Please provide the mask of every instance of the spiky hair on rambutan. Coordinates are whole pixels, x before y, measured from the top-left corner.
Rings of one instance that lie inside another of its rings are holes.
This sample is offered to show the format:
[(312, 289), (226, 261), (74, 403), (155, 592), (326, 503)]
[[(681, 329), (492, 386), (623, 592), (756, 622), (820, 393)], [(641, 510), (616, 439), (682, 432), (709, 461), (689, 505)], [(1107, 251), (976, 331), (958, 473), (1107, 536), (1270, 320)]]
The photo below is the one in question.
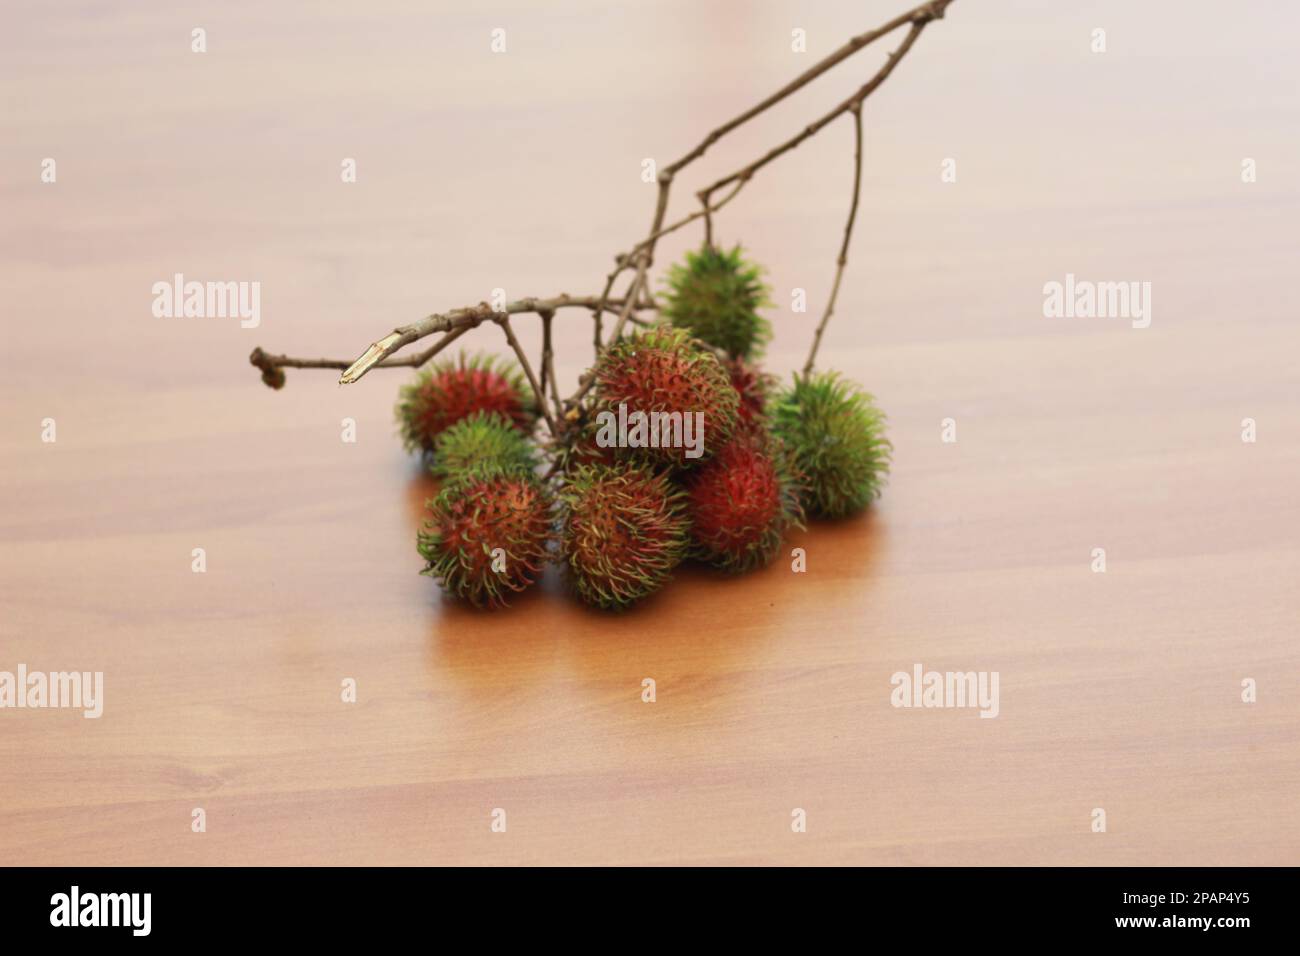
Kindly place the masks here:
[(585, 602), (601, 608), (615, 610), (624, 608), (658, 590), (669, 580), (672, 570), (685, 556), (689, 542), (689, 526), (683, 491), (673, 483), (665, 471), (644, 463), (625, 461), (612, 466), (594, 465), (579, 466), (568, 476), (558, 495), (561, 505), (561, 552), (575, 590)]
[(514, 363), (479, 354), (468, 356), (462, 353), (457, 359), (441, 361), (420, 372), (412, 383), (402, 387), (396, 411), (403, 441), (408, 451), (432, 452), (438, 436), (452, 425), (476, 412), (497, 412), (523, 434), (531, 434), (539, 414), (533, 395)]
[(548, 491), (534, 476), (481, 465), (453, 476), (427, 505), (428, 513), (424, 529), (417, 534), (417, 548), (427, 565), (421, 573), (438, 579), (447, 592), (478, 607), (501, 607), (512, 594), (523, 591), (539, 578), (547, 562), (552, 530), (552, 502)]
[(729, 251), (706, 245), (697, 251), (688, 251), (684, 263), (674, 264), (667, 273), (663, 312), (674, 327), (686, 330), (694, 337), (726, 352), (730, 357), (752, 358), (759, 355), (771, 336), (770, 323), (757, 311), (770, 305), (767, 288), (761, 280), (761, 269), (745, 259), (739, 244)]
[(792, 527), (803, 527), (803, 513), (800, 501), (800, 490), (783, 444), (757, 425), (739, 428), (736, 435), (705, 464), (691, 472), (685, 479), (692, 530), (692, 555), (728, 572), (740, 573), (768, 565), (780, 550), (784, 534)]
[(742, 359), (728, 359), (723, 363), (729, 375), (733, 387), (740, 397), (740, 403), (738, 408), (740, 423), (745, 424), (763, 419), (766, 415), (768, 401), (777, 389), (778, 383), (776, 377), (763, 371), (755, 364)]
[(480, 467), (494, 467), (510, 473), (533, 474), (538, 466), (538, 452), (525, 436), (498, 412), (477, 411), (446, 428), (436, 437), (430, 470), (434, 476), (445, 480), (465, 471)]
[[(608, 346), (595, 367), (595, 412), (614, 412), (624, 404), (630, 417), (636, 411), (657, 417), (677, 415), (681, 421), (699, 411), (703, 416), (702, 458), (706, 458), (728, 441), (737, 423), (740, 398), (717, 357), (694, 342), (688, 332), (665, 326), (656, 326)], [(639, 448), (637, 454), (645, 460), (686, 468), (700, 460), (687, 457), (688, 447), (661, 441), (660, 447)]]
[(583, 465), (599, 465), (612, 466), (629, 457), (627, 451), (614, 446), (603, 446), (597, 441), (599, 429), (594, 421), (587, 421), (577, 427), (571, 440), (559, 450), (562, 471), (569, 472)]
[(843, 517), (861, 509), (880, 494), (888, 473), (893, 448), (885, 434), (885, 415), (875, 406), (873, 397), (832, 371), (804, 377), (796, 375), (792, 387), (780, 393), (773, 406), (773, 430), (789, 449), (804, 480), (804, 505), (810, 512), (832, 518)]

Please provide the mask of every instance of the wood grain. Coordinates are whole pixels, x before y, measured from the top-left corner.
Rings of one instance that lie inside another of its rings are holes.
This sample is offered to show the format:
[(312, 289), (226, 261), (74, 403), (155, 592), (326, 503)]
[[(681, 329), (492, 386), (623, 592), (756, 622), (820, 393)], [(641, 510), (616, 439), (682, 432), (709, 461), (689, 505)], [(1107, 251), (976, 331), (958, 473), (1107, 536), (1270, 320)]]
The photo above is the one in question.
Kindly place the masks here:
[[(1158, 69), (1118, 50), (1110, 62), (1088, 60), (1086, 30), (1043, 11), (1000, 12), (956, 3), (868, 109), (860, 230), (821, 361), (867, 384), (890, 415), (896, 467), (882, 502), (857, 520), (814, 524), (788, 541), (807, 550), (807, 574), (787, 561), (737, 580), (689, 567), (659, 596), (623, 616), (583, 610), (554, 575), (502, 613), (480, 614), (445, 601), (419, 571), (413, 538), (431, 485), (393, 437), (394, 371), (340, 390), (329, 372), (291, 371), (284, 392), (268, 391), (245, 361), (250, 348), (350, 357), (390, 325), (508, 288), (510, 295), (596, 292), (609, 252), (637, 236), (653, 200), (638, 178), (640, 157), (671, 151), (793, 73), (789, 23), (802, 15), (822, 49), (866, 25), (857, 4), (755, 6), (746, 30), (721, 31), (734, 7), (712, 5), (698, 31), (680, 29), (695, 7), (596, 12), (576, 2), (568, 19), (503, 8), (513, 52), (491, 62), (482, 18), (383, 4), (318, 20), (301, 10), (211, 12), (212, 53), (190, 60), (186, 15), (141, 31), (121, 13), (93, 29), (54, 11), (25, 11), (6, 83), (16, 108), (0, 120), (20, 159), (3, 170), (14, 231), (1, 240), (7, 289), (0, 513), (0, 666), (105, 671), (105, 714), (0, 710), (0, 860), (43, 864), (442, 863), (1295, 864), (1300, 861), (1300, 659), (1296, 639), (1300, 561), (1300, 430), (1293, 260), (1297, 137), (1277, 124), (1299, 89), (1280, 27), (1261, 35), (1186, 25)], [(785, 159), (716, 225), (770, 265), (777, 335), (768, 364), (784, 374), (800, 364), (830, 281), (852, 173), (847, 125)], [(263, 282), (264, 323), (151, 318), (148, 286), (175, 273)], [(1154, 282), (1153, 325), (1043, 318), (1041, 285), (1065, 275)], [(892, 708), (890, 676), (913, 667), (1000, 672), (1000, 716)], [(1148, 111), (1210, 56), (1289, 74), (1254, 112), (1228, 69), (1198, 115)], [(1105, 8), (1112, 37), (1157, 54), (1171, 17), (1116, 4)], [(717, 164), (723, 170), (856, 85), (849, 75), (808, 106), (780, 112)], [(590, 354), (590, 328), (577, 315), (556, 320), (558, 372), (572, 383)], [(985, 70), (977, 54), (1010, 33), (1028, 42), (999, 45), (1011, 73)], [(1067, 135), (1090, 121), (1125, 132), (1124, 145)], [(1270, 176), (1244, 186), (1237, 164), (1254, 149)], [(95, 36), (134, 37), (130, 63), (95, 45)], [(359, 156), (357, 185), (337, 182), (341, 157)], [(44, 155), (59, 157), (58, 185), (37, 181)], [(959, 157), (959, 183), (938, 182), (942, 157)], [(789, 311), (793, 287), (809, 289), (808, 313)], [(340, 702), (342, 679), (357, 680), (359, 702)], [(339, 441), (342, 418), (356, 419), (358, 442)], [(956, 419), (958, 442), (940, 442), (942, 419)], [(623, 66), (617, 91), (591, 77)], [(43, 418), (57, 420), (57, 443), (40, 442)], [(1242, 418), (1257, 420), (1258, 442), (1242, 443)], [(207, 573), (190, 572), (194, 547), (207, 550)], [(1094, 547), (1107, 549), (1107, 573), (1090, 571)], [(1257, 681), (1258, 703), (1241, 702), (1242, 679)], [(207, 833), (190, 832), (193, 808), (207, 811)], [(1108, 833), (1090, 832), (1095, 807), (1106, 809)], [(792, 809), (807, 810), (807, 833), (791, 832)], [(508, 832), (490, 832), (496, 807), (507, 810)], [(656, 680), (657, 702), (641, 702), (642, 679)], [(447, 70), (427, 71), (430, 42)]]

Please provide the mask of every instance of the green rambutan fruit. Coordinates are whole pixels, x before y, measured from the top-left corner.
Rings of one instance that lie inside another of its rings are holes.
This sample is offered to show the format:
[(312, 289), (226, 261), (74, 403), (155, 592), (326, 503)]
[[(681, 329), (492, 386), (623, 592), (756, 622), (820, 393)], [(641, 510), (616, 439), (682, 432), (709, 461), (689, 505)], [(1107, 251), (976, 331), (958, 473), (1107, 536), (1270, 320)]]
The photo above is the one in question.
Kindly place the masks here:
[(762, 371), (758, 366), (742, 359), (730, 359), (723, 363), (728, 372), (733, 387), (740, 396), (740, 404), (738, 408), (740, 422), (744, 424), (763, 419), (766, 414), (767, 403), (777, 387), (777, 380), (774, 376)]
[(534, 398), (521, 373), (512, 362), (498, 361), (491, 356), (467, 356), (462, 353), (458, 359), (439, 362), (419, 373), (413, 383), (402, 387), (396, 412), (404, 444), (408, 451), (432, 452), (438, 436), (450, 426), (476, 412), (497, 412), (525, 435), (532, 433), (539, 414)]
[(667, 473), (644, 463), (621, 462), (613, 466), (579, 466), (568, 477), (558, 496), (562, 505), (561, 550), (577, 594), (588, 603), (605, 609), (621, 609), (659, 589), (670, 577), (672, 569), (685, 557), (689, 543), (689, 526), (683, 491), (674, 485)]
[(738, 421), (740, 398), (718, 358), (692, 341), (689, 332), (659, 325), (613, 344), (603, 353), (594, 370), (597, 419), (604, 410), (616, 414), (623, 404), (629, 416), (640, 411), (655, 420), (654, 428), (661, 433), (660, 447), (641, 447), (637, 453), (646, 460), (687, 468), (701, 459), (687, 457), (688, 448), (662, 439), (662, 433), (668, 430), (668, 417), (676, 415), (677, 425), (684, 425), (687, 416), (702, 413), (702, 458), (706, 458), (728, 441)]
[(437, 497), (427, 503), (428, 513), (424, 529), (417, 534), (417, 549), (428, 564), (422, 573), (438, 579), (446, 591), (478, 607), (498, 607), (506, 604), (510, 594), (524, 590), (538, 579), (548, 559), (548, 547), (551, 536), (551, 500), (544, 486), (534, 476), (483, 466), (458, 473), (444, 485)]
[(771, 336), (770, 324), (757, 311), (770, 305), (767, 288), (760, 279), (760, 268), (746, 260), (739, 245), (728, 252), (706, 245), (697, 252), (687, 252), (685, 263), (673, 265), (667, 274), (663, 313), (674, 327), (686, 330), (694, 337), (724, 351), (731, 357), (752, 358), (759, 354)]
[(892, 447), (886, 436), (884, 414), (875, 406), (873, 397), (832, 371), (805, 377), (796, 376), (792, 387), (779, 395), (772, 407), (773, 430), (789, 449), (802, 476), (805, 507), (811, 512), (832, 518), (845, 516), (861, 509), (879, 495), (888, 473)]
[(524, 435), (499, 413), (478, 411), (458, 421), (441, 432), (435, 439), (431, 471), (434, 476), (445, 480), (467, 470), (482, 466), (497, 468), (505, 472), (532, 475), (538, 466), (538, 457), (535, 449)]
[(768, 565), (780, 550), (783, 534), (790, 526), (803, 527), (799, 493), (784, 446), (759, 426), (745, 426), (705, 464), (690, 473), (686, 480), (694, 555), (730, 572), (742, 572)]

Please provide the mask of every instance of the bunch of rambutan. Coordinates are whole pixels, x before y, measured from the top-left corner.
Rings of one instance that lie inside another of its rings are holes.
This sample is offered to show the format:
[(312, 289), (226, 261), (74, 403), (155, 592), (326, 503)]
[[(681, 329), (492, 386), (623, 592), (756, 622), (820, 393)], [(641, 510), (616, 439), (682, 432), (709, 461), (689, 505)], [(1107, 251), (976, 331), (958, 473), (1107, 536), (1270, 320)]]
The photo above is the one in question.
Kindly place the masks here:
[[(758, 311), (770, 303), (758, 269), (736, 248), (727, 253), (707, 246), (670, 270), (660, 323), (606, 346), (590, 371), (591, 395), (564, 420), (560, 434), (543, 443), (533, 435), (539, 412), (523, 376), (512, 364), (478, 356), (435, 365), (402, 390), (397, 411), (404, 443), (425, 455), (442, 488), (428, 504), (428, 520), (417, 541), (426, 569), (449, 592), (477, 606), (496, 607), (538, 581), (547, 563), (562, 565), (574, 594), (595, 607), (621, 610), (662, 588), (682, 560), (693, 559), (735, 574), (763, 567), (774, 561), (790, 528), (802, 528), (805, 514), (839, 518), (862, 508), (881, 492), (891, 448), (872, 397), (833, 373), (798, 376), (785, 391), (758, 363), (771, 328)], [(612, 421), (650, 422), (649, 434), (663, 441), (610, 441)], [(683, 422), (702, 427), (696, 441), (679, 442)]]

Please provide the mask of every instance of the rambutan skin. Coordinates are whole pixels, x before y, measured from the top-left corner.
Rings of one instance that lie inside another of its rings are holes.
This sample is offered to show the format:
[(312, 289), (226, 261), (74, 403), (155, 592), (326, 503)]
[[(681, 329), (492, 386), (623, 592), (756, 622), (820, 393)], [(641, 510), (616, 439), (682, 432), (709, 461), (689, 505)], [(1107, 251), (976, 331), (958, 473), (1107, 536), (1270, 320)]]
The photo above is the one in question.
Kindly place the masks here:
[(615, 447), (601, 446), (597, 440), (598, 429), (594, 422), (588, 422), (577, 427), (576, 433), (568, 444), (561, 449), (562, 467), (565, 472), (571, 472), (582, 465), (596, 465), (613, 466), (628, 458), (626, 450)]
[(672, 265), (666, 278), (664, 314), (671, 324), (732, 357), (750, 358), (759, 355), (771, 335), (770, 324), (757, 311), (770, 304), (767, 287), (760, 280), (761, 270), (745, 259), (739, 245), (728, 251), (707, 245), (699, 250), (687, 252), (684, 263)]
[(430, 471), (436, 477), (446, 480), (466, 471), (481, 467), (494, 467), (510, 473), (533, 474), (538, 466), (538, 456), (535, 448), (524, 435), (499, 413), (478, 411), (456, 422), (441, 432), (436, 438)]
[(440, 362), (418, 374), (414, 382), (401, 388), (396, 413), (404, 444), (408, 451), (432, 452), (438, 436), (452, 425), (476, 412), (493, 412), (499, 414), (525, 435), (532, 433), (539, 414), (535, 401), (520, 372), (510, 363), (497, 360), (491, 356), (461, 354), (458, 359)]
[(723, 363), (728, 373), (733, 387), (741, 398), (738, 408), (739, 419), (742, 424), (762, 420), (766, 417), (768, 402), (778, 386), (775, 376), (762, 371), (758, 366), (743, 359), (732, 358)]
[(832, 371), (806, 377), (796, 376), (792, 386), (778, 395), (772, 410), (773, 429), (790, 450), (803, 479), (805, 508), (810, 512), (832, 518), (844, 517), (862, 509), (880, 494), (888, 474), (893, 448), (886, 435), (884, 414), (875, 406), (873, 397)]
[[(444, 485), (437, 497), (427, 503), (428, 515), (424, 529), (417, 534), (417, 549), (428, 564), (422, 573), (438, 579), (446, 591), (478, 607), (496, 608), (507, 604), (510, 594), (522, 591), (536, 581), (547, 564), (552, 530), (552, 500), (543, 485), (531, 476), (481, 466), (459, 473)], [(504, 553), (493, 557), (498, 548)]]
[[(703, 414), (703, 459), (727, 443), (738, 422), (740, 398), (718, 358), (692, 341), (688, 332), (658, 325), (612, 345), (602, 355), (595, 369), (595, 409), (614, 411), (622, 403), (629, 412)], [(670, 446), (635, 450), (642, 459), (688, 468), (700, 460), (687, 457), (687, 448)]]
[(684, 495), (665, 472), (643, 463), (621, 462), (613, 466), (594, 465), (577, 467), (561, 488), (561, 551), (577, 594), (587, 603), (605, 609), (622, 609), (658, 590), (670, 579), (672, 569), (685, 557), (689, 544), (689, 526)]
[(713, 458), (685, 477), (692, 528), (693, 554), (728, 572), (740, 573), (768, 565), (779, 552), (785, 532), (792, 527), (802, 527), (803, 514), (799, 501), (799, 488), (790, 468), (785, 449), (759, 427), (744, 427)]

